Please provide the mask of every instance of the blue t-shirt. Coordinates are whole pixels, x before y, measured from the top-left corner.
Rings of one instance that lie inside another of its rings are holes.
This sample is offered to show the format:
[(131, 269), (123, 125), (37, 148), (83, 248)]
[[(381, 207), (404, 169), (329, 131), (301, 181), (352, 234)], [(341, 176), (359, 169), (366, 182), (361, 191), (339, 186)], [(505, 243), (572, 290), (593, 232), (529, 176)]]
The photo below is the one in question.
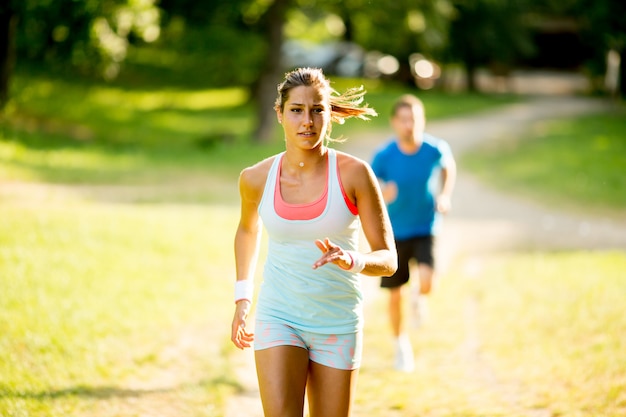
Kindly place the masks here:
[(388, 204), (388, 210), (395, 238), (401, 240), (422, 236), (436, 235), (440, 226), (441, 217), (435, 208), (435, 197), (440, 187), (440, 170), (445, 167), (451, 152), (448, 143), (429, 134), (424, 134), (422, 143), (418, 151), (413, 154), (405, 154), (399, 148), (396, 140), (392, 140), (377, 149), (371, 165), (376, 176), (383, 182), (395, 182), (398, 188), (398, 194), (396, 200)]

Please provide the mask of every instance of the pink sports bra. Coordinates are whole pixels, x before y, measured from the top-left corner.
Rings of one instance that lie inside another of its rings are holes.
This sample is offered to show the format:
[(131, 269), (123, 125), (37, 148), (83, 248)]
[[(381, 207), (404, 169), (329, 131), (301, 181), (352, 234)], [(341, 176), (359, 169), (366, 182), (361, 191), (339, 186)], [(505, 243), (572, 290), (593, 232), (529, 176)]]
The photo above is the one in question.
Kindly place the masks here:
[[(327, 163), (327, 169), (325, 187), (320, 197), (310, 203), (296, 204), (291, 204), (284, 201), (280, 191), (280, 177), (281, 175), (283, 154), (279, 163), (276, 178), (276, 183), (274, 195), (274, 207), (277, 214), (282, 218), (289, 220), (310, 220), (319, 217), (324, 211), (326, 207), (328, 198), (328, 194), (329, 174), (330, 164)], [(346, 193), (339, 174), (339, 165), (337, 162), (336, 171), (337, 181), (341, 189), (341, 192), (348, 208), (353, 215), (358, 215), (358, 208), (351, 202)]]

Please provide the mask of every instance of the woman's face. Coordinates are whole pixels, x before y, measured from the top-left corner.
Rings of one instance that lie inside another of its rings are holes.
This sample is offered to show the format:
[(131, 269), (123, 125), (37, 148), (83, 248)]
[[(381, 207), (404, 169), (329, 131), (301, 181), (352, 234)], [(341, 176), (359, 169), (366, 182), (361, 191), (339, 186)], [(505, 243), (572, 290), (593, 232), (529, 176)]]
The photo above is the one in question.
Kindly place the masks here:
[(277, 113), (279, 122), (282, 124), (285, 135), (285, 139), (288, 143), (302, 148), (311, 149), (321, 145), (325, 137), (330, 121), (330, 107), (328, 99), (318, 88), (309, 86), (299, 86), (293, 88), (289, 91), (288, 98), (284, 105), (281, 113), (280, 109)]

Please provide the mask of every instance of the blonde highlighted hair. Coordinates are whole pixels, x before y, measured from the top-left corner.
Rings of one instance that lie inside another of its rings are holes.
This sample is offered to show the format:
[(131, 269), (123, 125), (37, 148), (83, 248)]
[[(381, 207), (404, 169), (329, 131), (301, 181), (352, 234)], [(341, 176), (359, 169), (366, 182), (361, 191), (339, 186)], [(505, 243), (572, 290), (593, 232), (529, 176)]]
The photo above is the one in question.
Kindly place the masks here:
[(355, 88), (350, 88), (341, 94), (330, 86), (330, 81), (326, 78), (321, 69), (305, 67), (307, 68), (298, 68), (285, 74), (284, 81), (277, 86), (278, 95), (274, 106), (277, 111), (283, 112), (284, 108), (284, 104), (288, 100), (290, 90), (296, 87), (303, 86), (317, 88), (323, 95), (328, 97), (331, 110), (331, 122), (328, 127), (326, 138), (329, 141), (341, 141), (342, 139), (334, 139), (330, 136), (332, 129), (332, 123), (336, 123), (343, 124), (346, 119), (354, 117), (369, 121), (370, 116), (377, 116), (378, 114), (374, 109), (363, 103), (366, 92), (362, 86)]

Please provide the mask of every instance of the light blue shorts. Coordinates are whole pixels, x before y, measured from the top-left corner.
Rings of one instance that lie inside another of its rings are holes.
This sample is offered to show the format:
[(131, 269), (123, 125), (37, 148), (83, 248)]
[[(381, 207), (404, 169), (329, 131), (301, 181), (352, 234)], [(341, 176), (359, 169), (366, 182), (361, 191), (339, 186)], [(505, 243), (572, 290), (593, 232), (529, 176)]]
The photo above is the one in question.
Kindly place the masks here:
[(328, 367), (345, 370), (353, 370), (359, 368), (361, 362), (363, 343), (362, 331), (345, 334), (322, 334), (299, 330), (285, 324), (256, 321), (255, 329), (254, 350), (261, 350), (279, 346), (294, 346), (306, 349), (309, 353), (310, 360)]

